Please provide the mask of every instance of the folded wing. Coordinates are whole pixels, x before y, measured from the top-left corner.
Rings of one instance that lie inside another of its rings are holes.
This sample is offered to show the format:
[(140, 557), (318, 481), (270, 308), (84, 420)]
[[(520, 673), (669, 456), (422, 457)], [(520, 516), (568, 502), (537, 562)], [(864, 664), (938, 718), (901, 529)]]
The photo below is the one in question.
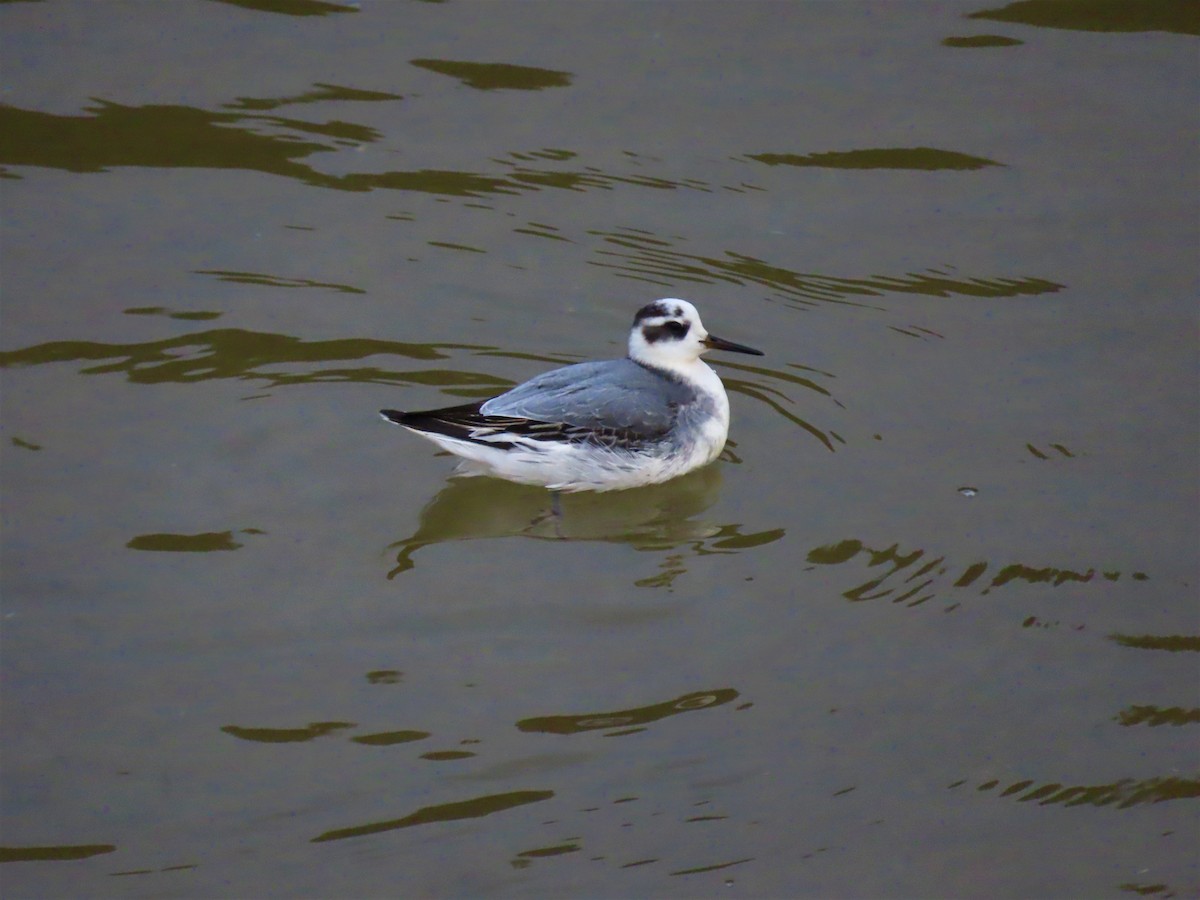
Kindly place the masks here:
[(504, 394), (483, 403), (479, 411), (486, 417), (508, 417), (562, 425), (567, 436), (574, 429), (601, 433), (611, 431), (644, 439), (658, 438), (670, 431), (682, 406), (694, 399), (694, 391), (685, 384), (626, 359), (578, 364), (546, 372)]

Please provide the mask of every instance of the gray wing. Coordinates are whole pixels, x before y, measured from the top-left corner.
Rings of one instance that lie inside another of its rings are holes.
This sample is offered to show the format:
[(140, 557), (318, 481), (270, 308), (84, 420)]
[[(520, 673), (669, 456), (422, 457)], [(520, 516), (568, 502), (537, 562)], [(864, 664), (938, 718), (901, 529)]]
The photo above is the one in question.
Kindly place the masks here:
[(684, 383), (643, 367), (627, 359), (572, 365), (547, 372), (483, 404), (480, 410), (484, 415), (518, 417), (591, 429), (614, 429), (649, 437), (665, 434), (674, 425), (680, 407), (695, 399), (694, 391)]

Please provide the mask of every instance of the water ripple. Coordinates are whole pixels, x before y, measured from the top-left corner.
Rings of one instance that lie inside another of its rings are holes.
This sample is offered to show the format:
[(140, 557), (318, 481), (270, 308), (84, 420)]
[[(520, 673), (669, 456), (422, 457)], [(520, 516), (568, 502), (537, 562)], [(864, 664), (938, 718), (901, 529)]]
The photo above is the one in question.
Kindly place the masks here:
[(1036, 277), (1001, 277), (997, 278), (957, 277), (948, 272), (934, 269), (897, 275), (874, 275), (863, 278), (845, 278), (795, 271), (730, 249), (719, 255), (694, 254), (675, 249), (672, 242), (648, 235), (635, 229), (620, 229), (615, 231), (592, 231), (588, 233), (602, 238), (608, 247), (594, 252), (603, 259), (588, 261), (593, 265), (615, 270), (620, 276), (667, 287), (676, 286), (680, 283), (755, 285), (771, 289), (791, 301), (807, 306), (830, 303), (881, 308), (852, 298), (883, 296), (887, 294), (914, 294), (935, 297), (966, 296), (984, 298), (1005, 298), (1055, 293), (1066, 285)]

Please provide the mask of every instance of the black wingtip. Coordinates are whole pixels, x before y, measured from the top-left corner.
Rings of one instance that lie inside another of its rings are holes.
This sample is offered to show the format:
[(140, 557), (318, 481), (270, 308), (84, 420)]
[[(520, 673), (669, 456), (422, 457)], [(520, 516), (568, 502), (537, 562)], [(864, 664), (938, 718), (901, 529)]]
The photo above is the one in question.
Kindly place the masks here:
[(379, 410), (380, 416), (385, 420), (397, 424), (403, 424), (404, 420), (408, 414), (398, 410), (389, 409)]

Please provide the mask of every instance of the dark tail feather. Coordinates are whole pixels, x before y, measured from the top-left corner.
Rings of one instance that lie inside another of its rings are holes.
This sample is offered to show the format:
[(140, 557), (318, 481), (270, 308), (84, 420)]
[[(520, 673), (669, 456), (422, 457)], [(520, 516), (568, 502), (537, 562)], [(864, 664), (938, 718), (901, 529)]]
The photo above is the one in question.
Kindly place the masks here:
[(470, 433), (473, 428), (487, 424), (488, 417), (482, 417), (478, 411), (484, 400), (468, 404), (440, 409), (412, 412), (389, 409), (380, 410), (380, 415), (387, 421), (419, 431), (437, 433), (462, 439), (470, 439)]
[(525, 420), (503, 417), (488, 417), (480, 414), (480, 408), (485, 401), (479, 401), (460, 406), (428, 411), (406, 412), (388, 409), (380, 410), (380, 414), (385, 420), (425, 434), (437, 434), (463, 441), (469, 441), (494, 447), (498, 449), (508, 449), (513, 445), (494, 439), (480, 440), (475, 433), (480, 428), (492, 430), (502, 426), (521, 425)]
[(403, 425), (409, 414), (403, 412), (398, 410), (388, 409), (380, 410), (380, 414), (382, 418), (393, 423)]

